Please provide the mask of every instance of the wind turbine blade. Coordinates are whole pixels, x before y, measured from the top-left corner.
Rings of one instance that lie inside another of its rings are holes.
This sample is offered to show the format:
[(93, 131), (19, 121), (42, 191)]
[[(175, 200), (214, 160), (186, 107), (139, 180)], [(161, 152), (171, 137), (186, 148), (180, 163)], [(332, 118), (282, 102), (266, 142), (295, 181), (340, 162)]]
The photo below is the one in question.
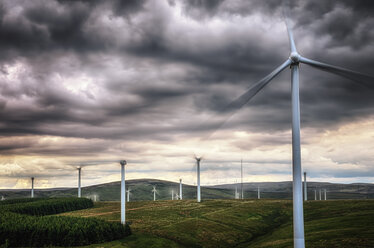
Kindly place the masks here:
[(285, 22), (287, 27), (289, 42), (290, 44), (291, 54), (292, 52), (297, 53), (297, 51), (295, 43), (293, 34), (291, 24), (289, 19), (286, 15), (285, 18)]
[(256, 83), (243, 94), (238, 98), (232, 102), (228, 105), (227, 105), (226, 109), (239, 109), (252, 99), (259, 91), (263, 88), (275, 77), (282, 71), (286, 68), (291, 65), (292, 61), (288, 58), (283, 64), (278, 67), (273, 71), (262, 79)]
[(247, 103), (262, 89), (275, 77), (282, 71), (286, 68), (291, 65), (292, 61), (288, 58), (286, 61), (269, 74), (262, 79), (256, 83), (251, 87), (243, 94), (235, 100), (222, 109), (221, 112), (228, 113), (229, 113), (229, 115), (224, 117), (223, 120), (220, 121), (214, 125), (215, 127), (214, 131), (208, 136), (205, 138), (207, 139), (213, 135), (216, 131), (224, 125), (227, 121), (236, 111), (240, 109)]
[(344, 77), (368, 87), (373, 87), (373, 85), (369, 85), (373, 83), (374, 83), (374, 77), (369, 75), (364, 74), (347, 69), (340, 67), (331, 65), (313, 60), (307, 58), (301, 57), (300, 57), (299, 61), (321, 70), (338, 75), (339, 76)]

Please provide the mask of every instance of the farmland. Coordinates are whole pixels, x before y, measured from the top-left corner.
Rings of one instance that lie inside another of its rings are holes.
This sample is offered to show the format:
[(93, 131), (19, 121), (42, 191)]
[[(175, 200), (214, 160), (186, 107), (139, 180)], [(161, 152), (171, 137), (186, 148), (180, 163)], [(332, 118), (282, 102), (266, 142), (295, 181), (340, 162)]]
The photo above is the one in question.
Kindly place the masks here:
[[(182, 201), (145, 201), (131, 202), (127, 204), (127, 219), (131, 224), (133, 235), (124, 239), (96, 245), (90, 245), (85, 247), (292, 247), (292, 202), (287, 200), (206, 200), (199, 204), (192, 200), (184, 200)], [(374, 200), (335, 200), (333, 201), (310, 201), (304, 204), (305, 208), (305, 221), (306, 243), (307, 247), (374, 247), (374, 218)], [(93, 208), (64, 213), (59, 215), (89, 218), (97, 218), (112, 222), (118, 222), (120, 218), (119, 202), (98, 202)]]

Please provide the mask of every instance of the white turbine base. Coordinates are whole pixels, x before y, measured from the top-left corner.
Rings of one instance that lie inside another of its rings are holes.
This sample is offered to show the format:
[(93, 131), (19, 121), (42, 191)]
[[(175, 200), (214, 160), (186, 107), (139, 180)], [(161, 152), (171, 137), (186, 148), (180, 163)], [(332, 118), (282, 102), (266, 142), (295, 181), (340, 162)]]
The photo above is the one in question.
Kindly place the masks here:
[(294, 247), (301, 248), (305, 248), (305, 239), (301, 238), (299, 239), (294, 239)]

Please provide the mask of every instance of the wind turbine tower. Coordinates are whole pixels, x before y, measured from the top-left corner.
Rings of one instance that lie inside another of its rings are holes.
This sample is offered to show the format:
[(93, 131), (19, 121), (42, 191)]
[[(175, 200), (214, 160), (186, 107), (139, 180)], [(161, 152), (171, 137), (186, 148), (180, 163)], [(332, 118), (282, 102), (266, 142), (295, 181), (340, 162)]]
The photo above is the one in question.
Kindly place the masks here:
[(129, 187), (126, 192), (127, 194), (127, 202), (131, 201), (130, 200), (130, 194), (131, 190)]
[(122, 160), (120, 161), (121, 169), (121, 224), (125, 224), (126, 223), (125, 214), (125, 207), (126, 201), (125, 203), (126, 196), (125, 179), (125, 165), (127, 164), (126, 160)]
[(179, 188), (179, 199), (182, 200), (183, 199), (182, 196), (182, 179), (178, 180), (180, 181)]
[(34, 198), (34, 177), (31, 177), (31, 198)]
[(174, 199), (174, 190), (173, 188), (171, 192), (172, 198), (173, 201)]
[(235, 199), (238, 199), (238, 188), (236, 184), (235, 187)]
[(154, 185), (152, 190), (153, 194), (153, 201), (156, 201), (156, 193), (157, 191), (155, 186)]
[(320, 188), (319, 190), (319, 200), (322, 200), (321, 195), (322, 193)]
[(241, 195), (240, 198), (243, 199), (244, 199), (243, 195), (244, 197), (243, 190), (243, 163), (242, 162), (243, 162), (241, 158)]
[(195, 157), (197, 164), (197, 202), (201, 202), (201, 196), (200, 181), (200, 162), (202, 158)]
[(306, 172), (304, 172), (304, 201), (307, 201), (307, 185), (306, 176)]
[(315, 188), (314, 193), (314, 200), (317, 200), (317, 190)]
[(324, 200), (327, 200), (327, 192), (325, 188), (324, 191)]
[(258, 189), (257, 194), (258, 192), (257, 197), (259, 200), (260, 198), (260, 186), (258, 186)]
[(81, 166), (77, 167), (78, 173), (78, 198), (81, 198), (81, 167), (79, 167)]

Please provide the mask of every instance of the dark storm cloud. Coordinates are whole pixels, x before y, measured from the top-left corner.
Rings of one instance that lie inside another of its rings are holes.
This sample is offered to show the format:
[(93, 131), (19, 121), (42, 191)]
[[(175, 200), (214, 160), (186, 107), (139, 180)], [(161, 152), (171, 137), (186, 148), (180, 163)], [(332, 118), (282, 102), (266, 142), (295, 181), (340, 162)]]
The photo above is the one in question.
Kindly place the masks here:
[[(2, 54), (1, 63), (3, 78), (0, 82), (0, 134), (4, 136), (30, 134), (52, 135), (73, 137), (117, 139), (121, 138), (173, 140), (175, 134), (185, 135), (214, 130), (214, 117), (204, 122), (198, 115), (205, 113), (220, 117), (220, 110), (246, 90), (251, 85), (269, 73), (288, 57), (287, 34), (277, 37), (271, 34), (282, 19), (283, 6), (290, 6), (290, 14), (294, 22), (296, 42), (301, 53), (310, 58), (370, 73), (374, 64), (373, 25), (373, 4), (369, 1), (324, 1), (317, 4), (313, 1), (290, 1), (284, 4), (277, 1), (168, 1), (117, 1), (4, 1), (1, 7), (0, 50)], [(331, 128), (335, 125), (372, 115), (374, 104), (373, 92), (349, 81), (302, 65), (301, 89), (302, 127)], [(284, 73), (277, 78), (240, 111), (224, 129), (240, 128), (262, 132), (289, 130), (290, 126), (290, 72), (287, 68)], [(88, 91), (84, 94), (72, 94), (52, 78), (57, 74), (74, 76), (83, 73), (99, 79), (93, 84), (98, 87), (97, 92)], [(6, 75), (12, 75), (4, 68), (19, 61), (32, 67), (28, 73), (17, 79), (6, 79)], [(259, 21), (247, 28), (232, 20), (239, 17), (259, 16), (266, 24)], [(61, 61), (71, 56), (81, 62), (69, 66)], [(123, 65), (116, 70), (110, 69), (114, 60), (119, 60)], [(180, 18), (189, 18), (195, 21), (191, 26), (177, 20)], [(182, 15), (178, 17), (171, 15), (181, 5)], [(220, 20), (219, 24), (209, 26), (210, 20)], [(122, 71), (129, 71), (136, 75), (131, 78)], [(17, 99), (28, 103), (14, 103)], [(19, 87), (14, 86), (15, 81), (19, 82)]]

